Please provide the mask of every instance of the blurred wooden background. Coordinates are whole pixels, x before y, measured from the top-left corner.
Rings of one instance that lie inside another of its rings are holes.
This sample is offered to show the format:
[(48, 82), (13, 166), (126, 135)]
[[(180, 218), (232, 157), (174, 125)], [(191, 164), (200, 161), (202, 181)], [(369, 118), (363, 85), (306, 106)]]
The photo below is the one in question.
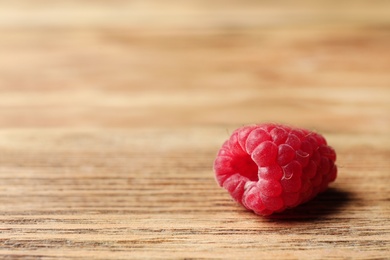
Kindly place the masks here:
[[(384, 259), (390, 256), (390, 187), (390, 1), (229, 1), (87, 0), (77, 1), (18, 0), (0, 2), (0, 258), (58, 258), (119, 259), (164, 258), (331, 259)], [(227, 193), (215, 184), (211, 164), (221, 144), (236, 127), (265, 121), (280, 122), (313, 129), (325, 135), (338, 154), (339, 176), (331, 189), (310, 203), (272, 218), (260, 218), (232, 202)]]

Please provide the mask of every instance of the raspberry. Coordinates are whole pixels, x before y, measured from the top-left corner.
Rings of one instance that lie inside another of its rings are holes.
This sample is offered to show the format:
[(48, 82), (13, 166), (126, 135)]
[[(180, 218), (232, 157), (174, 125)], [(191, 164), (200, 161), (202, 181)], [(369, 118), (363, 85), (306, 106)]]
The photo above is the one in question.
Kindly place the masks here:
[(306, 202), (314, 198), (317, 194), (326, 190), (329, 183), (334, 181), (337, 175), (336, 154), (321, 135), (304, 129), (299, 129), (277, 124), (261, 124), (252, 126), (244, 126), (234, 131), (231, 136), (222, 146), (214, 163), (214, 168), (216, 179), (219, 185), (227, 190), (235, 201), (259, 215), (269, 215), (275, 212), (280, 212)]

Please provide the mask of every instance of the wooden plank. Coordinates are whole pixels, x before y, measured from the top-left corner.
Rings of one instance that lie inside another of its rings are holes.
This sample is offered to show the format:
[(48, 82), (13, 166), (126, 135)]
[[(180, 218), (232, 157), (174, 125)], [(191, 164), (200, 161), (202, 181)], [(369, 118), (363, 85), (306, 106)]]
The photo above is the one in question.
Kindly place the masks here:
[(1, 213), (0, 255), (16, 255), (54, 257), (137, 258), (162, 257), (166, 258), (237, 257), (336, 258), (341, 257), (366, 258), (386, 258), (389, 252), (389, 189), (387, 180), (389, 141), (386, 135), (369, 136), (360, 134), (327, 134), (328, 138), (338, 151), (340, 171), (339, 177), (330, 190), (313, 201), (287, 213), (268, 219), (257, 216), (236, 205), (222, 189), (218, 188), (213, 178), (211, 167), (215, 152), (227, 133), (218, 127), (192, 129), (154, 129), (94, 131), (88, 130), (36, 130), (2, 131), (1, 183), (0, 208)]

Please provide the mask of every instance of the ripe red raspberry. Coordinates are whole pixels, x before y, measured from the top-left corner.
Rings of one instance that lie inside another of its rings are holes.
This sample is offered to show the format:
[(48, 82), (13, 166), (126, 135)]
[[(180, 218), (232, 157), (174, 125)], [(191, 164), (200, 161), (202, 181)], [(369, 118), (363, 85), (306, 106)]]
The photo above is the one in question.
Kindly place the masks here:
[(321, 135), (304, 129), (292, 128), (287, 126), (274, 124), (260, 124), (262, 125), (244, 126), (234, 131), (231, 136), (222, 146), (214, 163), (214, 169), (217, 182), (229, 192), (233, 199), (248, 209), (260, 215), (269, 215), (275, 212), (280, 212), (306, 202), (327, 189), (329, 183), (335, 180), (337, 173), (337, 168), (335, 164), (336, 156), (335, 152)]

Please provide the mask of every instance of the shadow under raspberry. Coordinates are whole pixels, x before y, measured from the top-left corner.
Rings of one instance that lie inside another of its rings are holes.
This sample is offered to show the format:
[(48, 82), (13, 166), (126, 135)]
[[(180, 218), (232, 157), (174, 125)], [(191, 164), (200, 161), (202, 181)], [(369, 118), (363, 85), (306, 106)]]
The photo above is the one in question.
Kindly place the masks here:
[(319, 220), (323, 218), (328, 217), (331, 215), (335, 215), (343, 209), (343, 207), (352, 202), (353, 199), (351, 194), (349, 192), (336, 188), (329, 188), (328, 190), (320, 194), (312, 200), (295, 208), (287, 210), (281, 213), (276, 213), (266, 218), (272, 221), (297, 221), (301, 222)]

